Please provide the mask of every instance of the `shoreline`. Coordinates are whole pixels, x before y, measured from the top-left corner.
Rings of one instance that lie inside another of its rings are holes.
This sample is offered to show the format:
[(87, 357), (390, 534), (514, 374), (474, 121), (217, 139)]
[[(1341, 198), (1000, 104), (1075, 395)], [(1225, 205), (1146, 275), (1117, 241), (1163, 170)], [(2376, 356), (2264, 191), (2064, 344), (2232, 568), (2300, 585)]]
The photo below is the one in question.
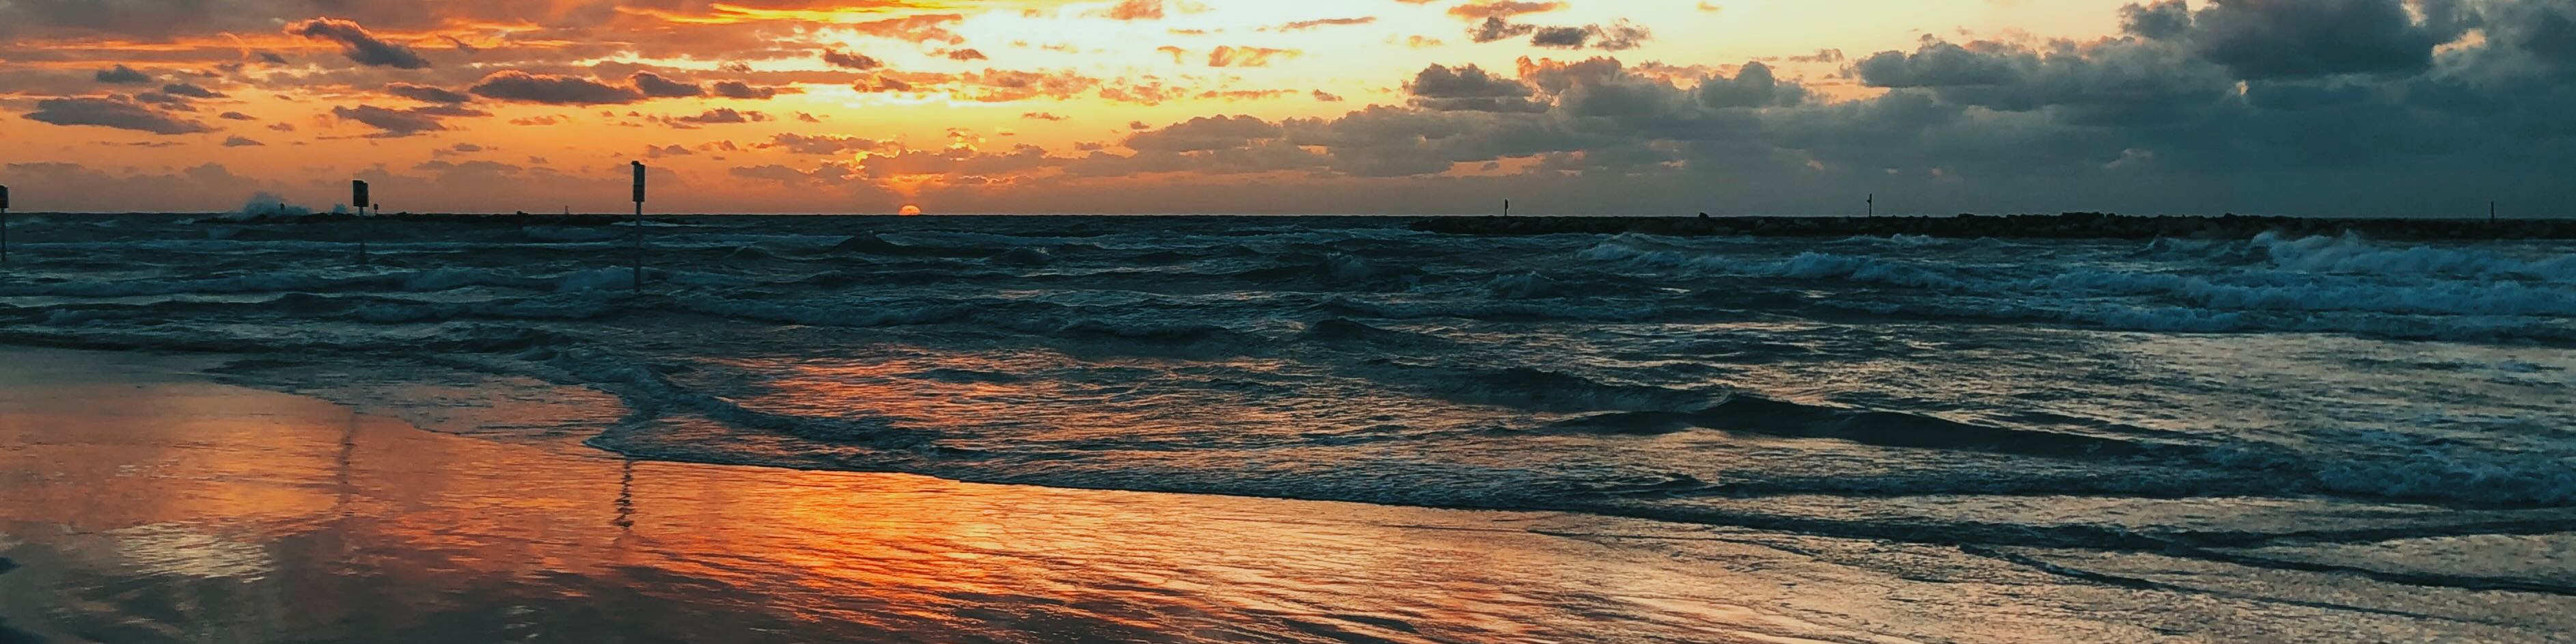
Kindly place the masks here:
[[(1544, 512), (1460, 511), (1349, 503), (967, 483), (911, 474), (816, 471), (631, 459), (559, 439), (453, 435), (311, 396), (224, 384), (200, 373), (208, 357), (1, 347), (0, 403), (0, 481), (17, 481), (1, 502), (0, 640), (187, 641), (171, 635), (218, 630), (259, 642), (512, 641), (539, 637), (588, 641), (1147, 641), (1198, 644), (1245, 641), (1429, 644), (1454, 641), (1578, 641), (1608, 631), (1642, 644), (1712, 641), (2047, 641), (2070, 628), (2116, 642), (2153, 637), (2153, 627), (2064, 616), (1963, 623), (1907, 600), (1933, 584), (1802, 555), (1793, 534), (1705, 539), (1705, 528)], [(1920, 549), (1968, 565), (1990, 565), (1975, 556)]]
[[(1028, 642), (1023, 633), (1080, 634), (1086, 641), (1307, 642), (1578, 641), (1606, 631), (1651, 644), (1709, 641), (2303, 641), (2330, 632), (2398, 639), (2461, 637), (2501, 642), (2544, 641), (2568, 595), (2419, 585), (2150, 554), (2018, 546), (1972, 548), (1558, 512), (1436, 509), (1397, 505), (959, 482), (928, 475), (795, 469), (623, 458), (571, 436), (490, 431), (546, 412), (505, 404), (436, 426), (313, 395), (233, 384), (219, 375), (230, 354), (1, 348), (0, 417), (0, 479), (23, 483), (0, 501), (0, 554), (22, 568), (0, 577), (0, 621), (34, 636), (129, 630), (143, 616), (171, 613), (153, 598), (177, 595), (243, 597), (161, 625), (182, 632), (219, 625), (294, 641), (491, 640), (526, 634), (675, 634), (700, 641), (756, 630), (796, 641), (939, 639)], [(448, 598), (433, 608), (399, 600), (422, 592)]]

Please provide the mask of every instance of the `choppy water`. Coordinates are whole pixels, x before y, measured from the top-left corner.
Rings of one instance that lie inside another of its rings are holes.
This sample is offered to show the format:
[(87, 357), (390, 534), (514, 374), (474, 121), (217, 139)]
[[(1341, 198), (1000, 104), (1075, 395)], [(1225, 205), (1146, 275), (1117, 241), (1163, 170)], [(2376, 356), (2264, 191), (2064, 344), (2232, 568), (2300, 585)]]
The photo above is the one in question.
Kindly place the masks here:
[[(451, 225), (245, 225), (212, 219), (49, 216), (13, 227), (18, 262), (0, 282), (0, 342), (250, 353), (225, 371), (237, 380), (392, 409), (437, 428), (441, 414), (511, 390), (580, 384), (617, 395), (630, 413), (616, 425), (442, 426), (486, 437), (580, 435), (599, 447), (650, 459), (929, 474), (958, 480), (1469, 508), (1552, 510), (1944, 545), (2161, 552), (2276, 568), (2348, 567), (2407, 583), (2463, 587), (2503, 584), (2576, 594), (2570, 562), (2491, 570), (2459, 562), (2504, 554), (2397, 552), (2391, 538), (2554, 542), (2576, 522), (2576, 244), (2407, 244), (2349, 238), (2111, 241), (1699, 239), (1584, 235), (1485, 239), (1411, 232), (1395, 219), (1177, 218), (697, 218), (650, 226), (650, 287), (632, 292), (622, 229)], [(389, 401), (386, 396), (421, 382), (467, 393)], [(363, 236), (375, 263), (352, 261)]]

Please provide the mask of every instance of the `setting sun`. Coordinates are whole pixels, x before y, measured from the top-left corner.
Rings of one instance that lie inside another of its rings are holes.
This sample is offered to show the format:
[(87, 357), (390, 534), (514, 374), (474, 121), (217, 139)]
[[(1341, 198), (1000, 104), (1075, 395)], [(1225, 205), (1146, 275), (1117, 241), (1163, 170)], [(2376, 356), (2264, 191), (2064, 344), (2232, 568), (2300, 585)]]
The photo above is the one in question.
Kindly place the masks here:
[(901, 207), (898, 214), (902, 216), (919, 216), (925, 213), (918, 205), (906, 205)]

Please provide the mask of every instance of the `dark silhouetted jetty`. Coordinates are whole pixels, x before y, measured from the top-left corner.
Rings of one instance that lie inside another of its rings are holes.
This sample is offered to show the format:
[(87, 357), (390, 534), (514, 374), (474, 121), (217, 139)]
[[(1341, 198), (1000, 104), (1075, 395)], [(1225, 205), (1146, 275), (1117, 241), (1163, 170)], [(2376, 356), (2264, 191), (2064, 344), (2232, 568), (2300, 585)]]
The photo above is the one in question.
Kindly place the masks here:
[(621, 214), (439, 214), (391, 213), (362, 216), (352, 213), (315, 213), (307, 215), (285, 214), (260, 214), (200, 222), (210, 224), (322, 224), (360, 222), (395, 222), (502, 225), (519, 226), (537, 225), (550, 226), (606, 226), (626, 224), (632, 221), (632, 216)]
[(1818, 217), (1480, 216), (1435, 217), (1416, 220), (1410, 227), (1419, 231), (1475, 235), (1516, 236), (1571, 233), (1592, 234), (1641, 233), (1680, 236), (1837, 237), (1911, 235), (1944, 238), (2149, 239), (2160, 238), (2244, 239), (2268, 232), (2297, 236), (2356, 234), (2375, 239), (2412, 240), (2576, 239), (2576, 219), (2391, 219), (2248, 216), (2128, 216), (2100, 213), (2068, 213), (2059, 215)]

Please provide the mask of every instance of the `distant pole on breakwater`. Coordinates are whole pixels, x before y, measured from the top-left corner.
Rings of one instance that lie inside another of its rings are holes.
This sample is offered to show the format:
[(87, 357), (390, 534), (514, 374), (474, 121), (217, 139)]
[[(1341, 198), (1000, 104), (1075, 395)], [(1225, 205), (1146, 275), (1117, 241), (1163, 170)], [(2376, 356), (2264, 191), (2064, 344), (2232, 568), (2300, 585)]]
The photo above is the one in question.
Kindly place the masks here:
[(1509, 199), (1505, 199), (1503, 205), (1503, 216), (1510, 216), (1511, 202)]
[(1875, 193), (1870, 193), (1865, 201), (1866, 207), (1865, 216), (1875, 217)]
[(635, 216), (630, 222), (633, 229), (633, 289), (640, 292), (644, 282), (643, 262), (645, 230), (641, 220), (646, 199), (646, 175), (647, 167), (639, 161), (630, 161), (633, 172), (633, 200), (635, 204)]
[(7, 230), (8, 226), (9, 192), (7, 186), (0, 184), (0, 265), (9, 263)]
[(357, 210), (357, 214), (361, 223), (358, 244), (358, 261), (363, 267), (370, 264), (368, 244), (364, 223), (367, 212), (368, 205), (372, 203), (369, 184), (362, 180), (352, 180), (352, 204)]

